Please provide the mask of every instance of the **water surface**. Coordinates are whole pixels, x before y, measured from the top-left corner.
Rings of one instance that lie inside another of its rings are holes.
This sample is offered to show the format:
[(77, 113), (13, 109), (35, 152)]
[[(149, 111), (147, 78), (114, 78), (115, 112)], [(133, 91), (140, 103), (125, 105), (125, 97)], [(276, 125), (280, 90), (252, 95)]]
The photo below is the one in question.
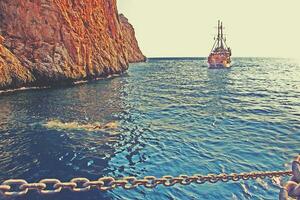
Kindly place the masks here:
[[(165, 175), (223, 173), (255, 171), (283, 170), (288, 169), (290, 160), (299, 153), (300, 139), (300, 67), (299, 62), (287, 59), (257, 58), (235, 58), (233, 69), (207, 70), (205, 59), (151, 59), (146, 63), (133, 64), (124, 76), (71, 87), (55, 89), (34, 90), (0, 95), (0, 181), (11, 178), (21, 178), (31, 181), (37, 181), (43, 178), (57, 178), (63, 181), (67, 181), (74, 177), (86, 177), (94, 180), (103, 176), (112, 176), (116, 177), (129, 176), (143, 177), (147, 175), (161, 176)], [(181, 186), (177, 185), (171, 188), (160, 186), (153, 190), (143, 188), (127, 191), (120, 189), (109, 192), (92, 191), (87, 193), (75, 194), (67, 191), (53, 196), (45, 197), (32, 192), (24, 199), (162, 199), (277, 199), (278, 189), (271, 181), (258, 181)], [(112, 130), (98, 130), (92, 131), (81, 128), (76, 128), (76, 124), (102, 124), (115, 121), (119, 126)], [(75, 124), (75, 127), (45, 126), (48, 122), (55, 122)]]

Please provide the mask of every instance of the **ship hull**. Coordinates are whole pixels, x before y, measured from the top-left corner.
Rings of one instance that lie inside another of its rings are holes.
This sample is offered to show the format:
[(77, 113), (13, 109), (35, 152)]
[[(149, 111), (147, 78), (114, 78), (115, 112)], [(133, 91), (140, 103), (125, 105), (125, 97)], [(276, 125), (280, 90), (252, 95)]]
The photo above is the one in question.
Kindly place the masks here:
[(229, 63), (208, 63), (208, 67), (211, 69), (217, 69), (226, 68), (230, 68), (231, 66), (231, 64)]
[(231, 60), (229, 55), (227, 54), (213, 54), (215, 55), (210, 55), (208, 58), (208, 67), (211, 68), (230, 68), (231, 66)]

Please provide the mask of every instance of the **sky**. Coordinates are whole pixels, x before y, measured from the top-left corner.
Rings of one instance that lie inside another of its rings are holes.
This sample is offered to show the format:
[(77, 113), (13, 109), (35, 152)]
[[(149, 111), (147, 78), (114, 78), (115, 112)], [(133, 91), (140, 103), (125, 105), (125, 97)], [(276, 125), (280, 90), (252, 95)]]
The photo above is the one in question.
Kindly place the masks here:
[(137, 38), (141, 49), (147, 57), (204, 57), (208, 55), (212, 47), (218, 19), (222, 20), (227, 36), (227, 43), (231, 48), (233, 52), (233, 56), (240, 57), (277, 57), (300, 58), (300, 0), (118, 0), (118, 8), (119, 12), (125, 14), (135, 29)]

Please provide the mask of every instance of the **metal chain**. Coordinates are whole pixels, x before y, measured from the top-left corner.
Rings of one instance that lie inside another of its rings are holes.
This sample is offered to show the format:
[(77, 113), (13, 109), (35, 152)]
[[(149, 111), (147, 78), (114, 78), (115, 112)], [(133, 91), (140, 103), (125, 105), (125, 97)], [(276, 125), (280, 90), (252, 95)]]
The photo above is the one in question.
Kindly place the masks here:
[(27, 181), (20, 179), (12, 179), (4, 181), (0, 186), (0, 194), (7, 196), (21, 196), (27, 194), (31, 190), (37, 191), (41, 194), (53, 194), (61, 192), (64, 189), (68, 189), (74, 192), (83, 192), (95, 189), (102, 191), (112, 190), (116, 188), (121, 187), (126, 190), (130, 190), (135, 188), (139, 186), (143, 186), (147, 188), (154, 188), (159, 185), (163, 185), (167, 187), (172, 186), (176, 184), (187, 185), (194, 183), (198, 184), (223, 182), (234, 181), (247, 180), (252, 179), (254, 180), (258, 178), (262, 179), (269, 178), (285, 176), (292, 176), (292, 171), (274, 171), (272, 172), (255, 172), (235, 174), (209, 174), (205, 176), (204, 175), (196, 174), (192, 176), (185, 175), (181, 175), (177, 177), (169, 176), (164, 176), (160, 178), (157, 178), (153, 176), (147, 176), (142, 179), (138, 179), (135, 177), (125, 177), (117, 180), (112, 177), (102, 177), (95, 181), (91, 181), (86, 178), (75, 178), (68, 182), (62, 182), (57, 179), (44, 179), (36, 183), (28, 183)]

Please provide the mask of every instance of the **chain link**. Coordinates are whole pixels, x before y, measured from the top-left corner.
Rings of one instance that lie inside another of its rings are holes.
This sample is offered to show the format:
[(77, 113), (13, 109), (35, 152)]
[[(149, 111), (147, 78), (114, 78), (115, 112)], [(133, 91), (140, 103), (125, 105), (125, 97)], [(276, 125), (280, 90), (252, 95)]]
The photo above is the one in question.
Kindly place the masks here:
[[(11, 180), (7, 180), (3, 182), (1, 186), (3, 187), (5, 186), (9, 186), (9, 190), (3, 192), (5, 193), (2, 193), (6, 196), (20, 196), (24, 195), (28, 192), (28, 188), (25, 188), (21, 189), (21, 186), (24, 185), (28, 184), (27, 181), (20, 179), (9, 179)], [(19, 191), (10, 191), (10, 190), (12, 187), (13, 186), (19, 186)]]
[(198, 184), (223, 182), (225, 183), (229, 181), (236, 181), (253, 179), (254, 180), (258, 178), (262, 179), (269, 178), (284, 176), (292, 176), (292, 171), (276, 171), (274, 172), (255, 172), (235, 174), (209, 174), (205, 176), (200, 174), (196, 174), (192, 176), (185, 175), (181, 175), (177, 177), (169, 176), (163, 176), (162, 178), (158, 178), (154, 176), (147, 176), (142, 179), (138, 179), (135, 177), (125, 177), (121, 179), (117, 180), (112, 177), (104, 177), (100, 178), (96, 181), (91, 181), (86, 178), (75, 178), (68, 182), (62, 182), (57, 179), (44, 179), (36, 183), (28, 183), (27, 181), (20, 179), (12, 179), (4, 181), (0, 186), (0, 194), (8, 197), (13, 196), (21, 196), (27, 194), (29, 190), (35, 190), (42, 194), (53, 194), (58, 193), (62, 191), (62, 189), (68, 189), (74, 192), (84, 192), (88, 191), (92, 189), (97, 189), (101, 191), (105, 191), (112, 190), (116, 188), (120, 187), (126, 190), (130, 190), (135, 188), (139, 186), (143, 186), (147, 188), (154, 188), (159, 185), (163, 185), (167, 187), (172, 186), (176, 184), (187, 185), (194, 183)]

